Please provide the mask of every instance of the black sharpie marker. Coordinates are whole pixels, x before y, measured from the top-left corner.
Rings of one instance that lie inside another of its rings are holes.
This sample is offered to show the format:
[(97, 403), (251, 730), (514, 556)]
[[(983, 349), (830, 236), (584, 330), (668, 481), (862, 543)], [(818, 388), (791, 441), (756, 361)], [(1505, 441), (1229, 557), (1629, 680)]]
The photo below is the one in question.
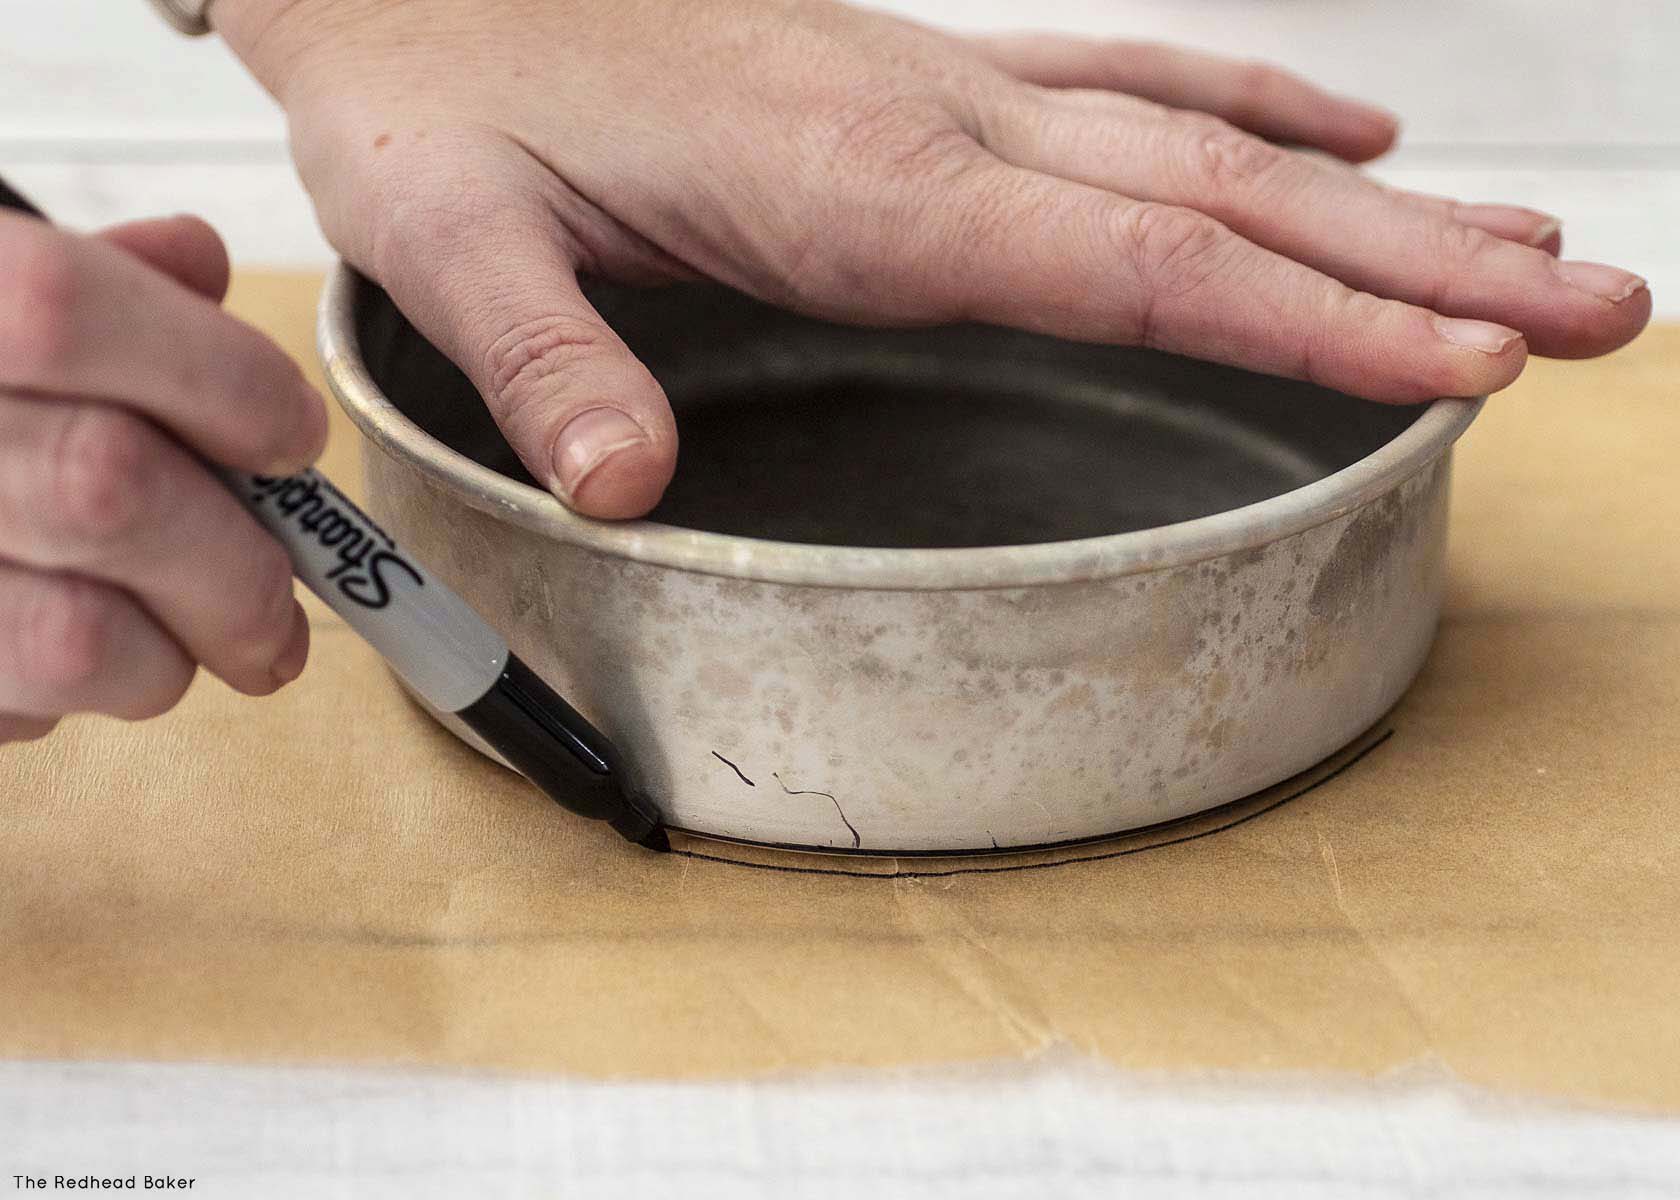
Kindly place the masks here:
[[(274, 477), (218, 470), (229, 489), (290, 554), (296, 576), (384, 657), (406, 684), (436, 710), (456, 716), (530, 781), (565, 808), (586, 817), (606, 821), (625, 838), (656, 851), (670, 849), (659, 812), (645, 796), (631, 786), (613, 744), (512, 654), (504, 640), (458, 595), (400, 549), (392, 538), (319, 472), (308, 469), (292, 476)], [(42, 217), (41, 212), (0, 180), (0, 206)]]

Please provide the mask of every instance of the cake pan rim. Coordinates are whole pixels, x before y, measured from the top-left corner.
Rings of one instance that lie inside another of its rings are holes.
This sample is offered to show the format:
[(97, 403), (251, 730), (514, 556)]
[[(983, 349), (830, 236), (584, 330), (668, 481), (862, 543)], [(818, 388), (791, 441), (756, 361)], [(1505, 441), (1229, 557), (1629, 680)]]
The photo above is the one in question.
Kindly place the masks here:
[(376, 447), (414, 469), (464, 505), (544, 537), (633, 562), (727, 578), (782, 585), (890, 591), (979, 590), (1084, 582), (1168, 569), (1255, 550), (1348, 514), (1399, 486), (1447, 451), (1474, 420), (1486, 397), (1435, 399), (1397, 436), (1359, 460), (1319, 480), (1251, 504), (1183, 522), (1083, 539), (1015, 545), (954, 548), (878, 548), (785, 542), (676, 527), (646, 520), (611, 522), (576, 515), (553, 496), (479, 464), (432, 436), (399, 410), (372, 379), (358, 346), (352, 310), (361, 276), (341, 261), (329, 275), (318, 312), (317, 345), (329, 387), (345, 414)]

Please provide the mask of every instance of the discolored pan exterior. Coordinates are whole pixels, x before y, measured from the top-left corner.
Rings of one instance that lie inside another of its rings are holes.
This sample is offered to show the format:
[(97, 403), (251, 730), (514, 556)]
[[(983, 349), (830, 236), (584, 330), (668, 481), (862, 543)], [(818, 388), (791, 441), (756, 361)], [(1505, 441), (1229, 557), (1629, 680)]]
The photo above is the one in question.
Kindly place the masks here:
[(411, 330), (377, 289), (341, 269), (322, 302), (321, 345), (333, 391), (363, 432), (369, 510), (499, 627), (517, 653), (617, 741), (674, 825), (699, 833), (812, 849), (883, 854), (980, 851), (1092, 838), (1180, 817), (1245, 796), (1307, 768), (1348, 742), (1397, 700), (1420, 668), (1433, 636), (1442, 594), (1450, 450), (1480, 402), (1451, 400), (1399, 410), (1187, 360), (975, 327), (911, 331), (848, 330), (778, 312), (714, 286), (596, 291), (595, 300), (670, 392), (685, 442), (677, 481), (653, 520), (609, 525), (576, 517), (524, 478), (463, 378)]

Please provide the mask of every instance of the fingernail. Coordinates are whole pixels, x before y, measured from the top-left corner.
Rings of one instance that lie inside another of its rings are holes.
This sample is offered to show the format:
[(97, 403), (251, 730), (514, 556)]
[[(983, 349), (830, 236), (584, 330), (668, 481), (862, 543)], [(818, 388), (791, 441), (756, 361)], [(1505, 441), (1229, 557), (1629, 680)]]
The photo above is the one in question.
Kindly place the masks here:
[(310, 639), (307, 615), (301, 605), (294, 602), (293, 620), (291, 632), (285, 647), (271, 666), (270, 672), (277, 688), (284, 687), (297, 679), (301, 674), (307, 661)]
[(1643, 278), (1621, 269), (1601, 264), (1577, 261), (1565, 262), (1560, 261), (1554, 265), (1560, 277), (1572, 286), (1612, 303), (1622, 303), (1648, 285)]
[(1437, 316), (1433, 319), (1436, 330), (1443, 339), (1455, 345), (1491, 355), (1499, 355), (1522, 337), (1519, 332), (1500, 325), (1480, 321)]
[(1453, 218), (1463, 224), (1478, 228), (1502, 238), (1537, 247), (1543, 246), (1549, 239), (1556, 237), (1561, 229), (1561, 221), (1556, 217), (1528, 208), (1495, 204), (1457, 204), (1452, 211)]
[(554, 452), (553, 463), (559, 486), (567, 497), (574, 496), (591, 474), (615, 454), (632, 447), (646, 444), (648, 440), (641, 427), (619, 410), (602, 407), (589, 410), (573, 418), (560, 432)]

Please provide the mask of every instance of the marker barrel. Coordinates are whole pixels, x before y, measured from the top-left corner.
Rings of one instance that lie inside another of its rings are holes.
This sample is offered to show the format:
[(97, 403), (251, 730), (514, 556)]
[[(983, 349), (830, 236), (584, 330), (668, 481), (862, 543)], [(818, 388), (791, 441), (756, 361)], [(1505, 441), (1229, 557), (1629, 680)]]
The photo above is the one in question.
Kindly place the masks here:
[(249, 511), (290, 553), (298, 579), (368, 641), (416, 693), (441, 712), (456, 713), (477, 702), (496, 684), (510, 655), (505, 641), (459, 595), (402, 552), (392, 537), (316, 470), (308, 469), (283, 478), (222, 471), (224, 480)]

